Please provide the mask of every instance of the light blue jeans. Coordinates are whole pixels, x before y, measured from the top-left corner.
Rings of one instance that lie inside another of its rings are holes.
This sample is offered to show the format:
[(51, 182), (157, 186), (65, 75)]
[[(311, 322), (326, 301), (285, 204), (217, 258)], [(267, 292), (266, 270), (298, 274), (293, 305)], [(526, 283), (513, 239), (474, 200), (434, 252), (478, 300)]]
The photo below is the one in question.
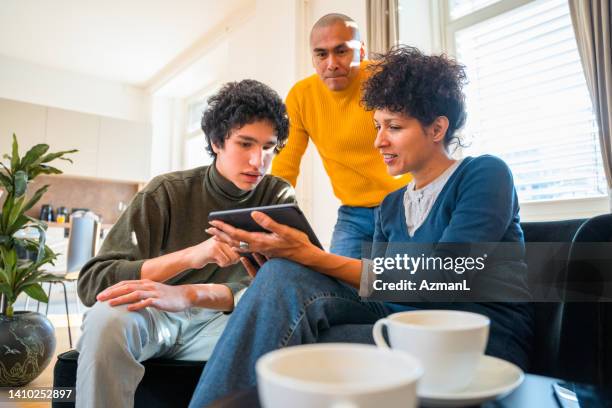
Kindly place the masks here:
[(112, 307), (106, 302), (97, 302), (84, 316), (82, 334), (76, 347), (79, 352), (77, 371), (76, 392), (76, 408), (103, 407), (133, 407), (136, 388), (143, 378), (145, 370), (141, 362), (154, 357), (164, 357), (170, 359), (204, 361), (208, 359), (227, 322), (229, 316), (220, 312), (199, 308), (192, 308), (182, 312), (170, 313), (150, 307), (137, 312), (130, 312), (125, 305)]
[(371, 243), (373, 239), (375, 224), (375, 214), (379, 207), (362, 207), (346, 206), (344, 205), (338, 208), (338, 218), (333, 233), (330, 248), (330, 252), (336, 254), (357, 259), (362, 259), (362, 247), (363, 243)]
[[(265, 263), (231, 315), (227, 326), (205, 368), (190, 404), (191, 408), (201, 408), (232, 392), (255, 385), (255, 361), (265, 353), (283, 347), (318, 342), (321, 333), (333, 326), (348, 324), (372, 324), (392, 312), (383, 302), (362, 302), (356, 290), (331, 278), (286, 259), (273, 259)], [(361, 333), (346, 332), (342, 341), (347, 342), (364, 342)]]

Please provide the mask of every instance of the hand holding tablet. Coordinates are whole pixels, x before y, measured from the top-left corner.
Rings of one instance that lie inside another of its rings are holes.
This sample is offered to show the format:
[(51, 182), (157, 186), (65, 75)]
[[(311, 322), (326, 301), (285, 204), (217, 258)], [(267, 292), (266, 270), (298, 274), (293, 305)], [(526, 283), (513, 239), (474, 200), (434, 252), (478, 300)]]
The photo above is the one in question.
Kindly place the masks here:
[(321, 249), (323, 248), (305, 217), (296, 204), (284, 204), (279, 205), (213, 212), (209, 213), (209, 222), (215, 227), (207, 229), (210, 234), (227, 243), (240, 252), (258, 252), (269, 257), (283, 257), (295, 260), (296, 256), (304, 249), (313, 245)]

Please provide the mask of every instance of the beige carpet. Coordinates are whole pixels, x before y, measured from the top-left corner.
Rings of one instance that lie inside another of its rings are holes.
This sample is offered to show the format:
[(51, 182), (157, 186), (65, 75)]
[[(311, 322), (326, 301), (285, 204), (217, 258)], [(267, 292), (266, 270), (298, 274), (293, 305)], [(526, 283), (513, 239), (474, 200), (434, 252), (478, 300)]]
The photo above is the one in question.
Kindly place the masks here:
[[(24, 388), (52, 387), (53, 383), (53, 369), (57, 355), (69, 350), (68, 330), (66, 326), (65, 315), (60, 314), (48, 316), (56, 328), (56, 337), (57, 343), (54, 357), (49, 365), (40, 376)], [(0, 391), (0, 407), (39, 408), (47, 408), (51, 407), (51, 402), (5, 402), (8, 396), (8, 391)], [(80, 335), (80, 326), (81, 316), (71, 314), (70, 318), (72, 329), (73, 346)]]

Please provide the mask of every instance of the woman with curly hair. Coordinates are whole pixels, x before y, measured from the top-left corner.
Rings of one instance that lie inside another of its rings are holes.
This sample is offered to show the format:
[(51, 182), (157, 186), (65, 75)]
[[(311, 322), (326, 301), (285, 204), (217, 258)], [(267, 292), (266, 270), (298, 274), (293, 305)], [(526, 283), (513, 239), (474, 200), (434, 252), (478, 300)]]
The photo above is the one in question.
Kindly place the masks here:
[[(374, 109), (374, 125), (378, 131), (375, 143), (391, 175), (412, 173), (413, 181), (405, 187), (389, 194), (382, 202), (376, 224), (375, 243), (430, 244), (511, 242), (522, 248), (523, 236), (519, 223), (518, 202), (510, 170), (501, 160), (492, 156), (470, 157), (455, 161), (449, 153), (449, 146), (456, 138), (456, 131), (463, 126), (466, 116), (462, 87), (465, 80), (464, 70), (457, 62), (444, 56), (429, 56), (412, 47), (399, 47), (388, 53), (373, 67), (374, 72), (363, 88), (363, 101), (369, 109)], [(371, 325), (379, 319), (395, 312), (425, 308), (449, 308), (485, 314), (491, 319), (490, 335), (486, 353), (509, 360), (524, 368), (528, 365), (532, 318), (528, 305), (504, 303), (439, 303), (423, 302), (401, 303), (364, 301), (357, 293), (362, 277), (362, 262), (327, 253), (311, 244), (305, 234), (275, 222), (261, 213), (253, 212), (253, 219), (272, 233), (249, 233), (216, 221), (209, 232), (234, 247), (241, 241), (249, 242), (250, 249), (271, 258), (257, 270), (250, 264), (250, 273), (257, 274), (251, 287), (238, 306), (201, 379), (191, 406), (202, 406), (227, 393), (255, 384), (255, 361), (267, 352), (281, 347), (323, 341), (373, 342), (367, 330), (354, 330), (355, 324)], [(346, 325), (346, 330), (340, 337), (328, 338), (323, 334), (331, 326)], [(515, 281), (519, 291), (522, 280)], [(518, 276), (526, 270), (517, 268)]]

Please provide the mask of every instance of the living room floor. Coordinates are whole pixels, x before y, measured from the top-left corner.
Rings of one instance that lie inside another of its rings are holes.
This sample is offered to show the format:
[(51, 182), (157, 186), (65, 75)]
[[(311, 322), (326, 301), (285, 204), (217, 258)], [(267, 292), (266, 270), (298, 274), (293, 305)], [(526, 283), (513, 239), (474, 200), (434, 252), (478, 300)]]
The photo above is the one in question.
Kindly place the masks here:
[[(63, 293), (59, 285), (54, 285), (50, 303), (48, 317), (55, 328), (56, 338), (56, 347), (54, 355), (49, 365), (42, 373), (42, 374), (24, 388), (26, 389), (44, 387), (52, 387), (53, 383), (53, 369), (58, 355), (70, 349), (64, 302)], [(79, 307), (81, 314), (77, 313), (76, 299), (74, 291), (74, 285), (67, 285), (67, 292), (69, 303), (71, 329), (73, 348), (76, 343), (80, 335), (80, 329), (82, 318), (82, 314), (86, 309), (81, 303)], [(0, 390), (0, 408), (10, 407), (21, 408), (51, 408), (51, 402), (22, 402), (8, 401), (8, 391)], [(25, 300), (20, 298), (15, 305), (15, 310), (25, 310)], [(28, 310), (36, 310), (36, 301), (30, 301)], [(40, 312), (44, 314), (45, 308), (44, 304), (40, 307)]]

